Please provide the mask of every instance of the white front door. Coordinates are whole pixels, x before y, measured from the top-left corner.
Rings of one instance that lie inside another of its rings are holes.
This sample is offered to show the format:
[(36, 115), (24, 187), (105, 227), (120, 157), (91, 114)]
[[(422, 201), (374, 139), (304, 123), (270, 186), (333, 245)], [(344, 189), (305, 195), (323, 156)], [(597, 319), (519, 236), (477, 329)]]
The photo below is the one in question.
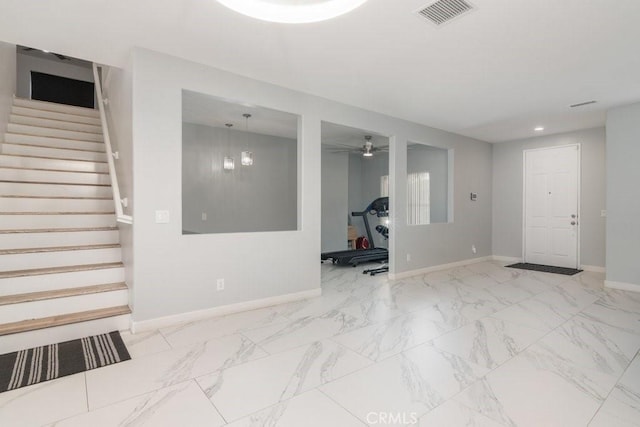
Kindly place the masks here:
[(524, 257), (525, 262), (530, 263), (572, 268), (578, 268), (579, 212), (578, 194), (580, 149), (579, 145), (565, 146), (531, 150), (525, 150), (524, 155)]

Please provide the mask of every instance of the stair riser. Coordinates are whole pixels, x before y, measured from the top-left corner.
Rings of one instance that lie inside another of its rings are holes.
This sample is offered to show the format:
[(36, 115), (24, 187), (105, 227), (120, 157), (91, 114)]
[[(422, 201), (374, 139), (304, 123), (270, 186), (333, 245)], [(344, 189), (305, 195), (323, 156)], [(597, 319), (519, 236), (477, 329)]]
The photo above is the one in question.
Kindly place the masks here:
[(11, 181), (23, 181), (34, 182), (57, 183), (83, 184), (94, 185), (110, 185), (110, 175), (102, 174), (71, 172), (45, 171), (21, 169), (6, 169), (0, 167), (0, 180)]
[(72, 150), (87, 150), (97, 152), (104, 152), (106, 148), (104, 142), (95, 142), (58, 138), (53, 138), (15, 133), (7, 133), (5, 136), (5, 142), (15, 144), (31, 145), (48, 148), (58, 148)]
[(88, 172), (99, 172), (104, 173), (108, 172), (108, 165), (105, 163), (101, 163), (85, 161), (71, 161), (51, 159), (46, 159), (31, 157), (26, 157), (3, 155), (0, 154), (0, 167), (4, 166), (15, 167), (58, 170), (65, 171)]
[(103, 138), (102, 134), (61, 130), (49, 128), (8, 123), (7, 128), (7, 133), (15, 133), (40, 136), (45, 136), (57, 138), (70, 139), (85, 141), (103, 142)]
[(0, 324), (45, 317), (117, 306), (127, 305), (129, 297), (128, 289), (115, 291), (46, 300), (12, 304), (0, 306)]
[(78, 214), (64, 215), (31, 215), (27, 214), (23, 215), (4, 215), (0, 214), (0, 226), (5, 230), (34, 229), (70, 228), (107, 227), (114, 227), (116, 224), (116, 219), (114, 214), (77, 215)]
[(32, 126), (45, 127), (63, 130), (68, 130), (81, 132), (100, 133), (102, 132), (101, 126), (98, 126), (90, 124), (76, 123), (72, 122), (25, 116), (11, 114), (9, 120), (10, 123), (20, 124)]
[(23, 155), (28, 156), (47, 157), (61, 159), (67, 159), (82, 160), (106, 162), (107, 160), (107, 154), (102, 152), (82, 151), (31, 146), (16, 144), (0, 144), (0, 150), (5, 154)]
[(39, 247), (73, 246), (80, 245), (115, 244), (119, 243), (119, 234), (118, 230), (111, 230), (107, 231), (84, 231), (62, 232), (22, 233), (12, 233), (0, 234), (0, 250), (13, 249), (19, 249)]
[(125, 281), (124, 267), (116, 267), (103, 269), (39, 275), (0, 279), (0, 296), (3, 296), (68, 288), (73, 288), (110, 283), (119, 283)]
[(131, 315), (123, 315), (67, 325), (8, 335), (4, 336), (0, 336), (0, 347), (3, 353), (7, 353), (29, 348), (57, 343), (67, 341), (78, 338), (106, 333), (116, 330), (123, 331), (130, 328), (131, 319)]
[[(4, 198), (0, 196), (0, 206), (3, 212), (98, 212), (106, 212), (115, 210), (113, 199), (100, 200), (92, 199), (42, 199), (20, 198)], [(0, 236), (0, 247), (4, 238)]]
[(94, 109), (59, 104), (41, 101), (32, 100), (16, 98), (13, 103), (14, 106), (57, 112), (69, 114), (86, 116), (94, 118), (99, 117), (99, 111)]
[(0, 255), (0, 271), (7, 271), (59, 267), (71, 265), (81, 265), (102, 263), (121, 262), (121, 248), (109, 248), (107, 249), (94, 249), (50, 252), (12, 254)]
[(101, 186), (50, 184), (20, 183), (9, 182), (0, 182), (0, 194), (7, 195), (39, 196), (52, 197), (101, 197), (108, 198), (112, 197), (111, 187)]
[(89, 117), (85, 116), (61, 113), (22, 107), (17, 106), (13, 106), (12, 113), (23, 116), (34, 117), (65, 121), (76, 123), (81, 123), (100, 126), (101, 122), (99, 118)]

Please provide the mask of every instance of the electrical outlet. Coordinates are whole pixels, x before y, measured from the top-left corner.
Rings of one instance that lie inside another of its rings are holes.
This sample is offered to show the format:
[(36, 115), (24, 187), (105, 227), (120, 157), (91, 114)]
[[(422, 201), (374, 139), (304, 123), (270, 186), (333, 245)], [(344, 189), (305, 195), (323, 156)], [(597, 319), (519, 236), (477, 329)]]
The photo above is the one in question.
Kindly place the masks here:
[(408, 253), (407, 252), (406, 257), (407, 262), (411, 262), (411, 255), (412, 254)]
[(220, 291), (224, 290), (225, 286), (225, 282), (224, 278), (219, 278), (221, 279), (217, 279), (217, 290)]
[(155, 222), (158, 223), (169, 223), (170, 219), (169, 211), (165, 210), (156, 210), (155, 213)]
[(477, 252), (477, 250), (475, 246), (476, 245), (472, 245), (471, 247), (472, 253), (476, 254)]
[(204, 211), (201, 215), (202, 221), (206, 221), (207, 219), (207, 213), (205, 212)]

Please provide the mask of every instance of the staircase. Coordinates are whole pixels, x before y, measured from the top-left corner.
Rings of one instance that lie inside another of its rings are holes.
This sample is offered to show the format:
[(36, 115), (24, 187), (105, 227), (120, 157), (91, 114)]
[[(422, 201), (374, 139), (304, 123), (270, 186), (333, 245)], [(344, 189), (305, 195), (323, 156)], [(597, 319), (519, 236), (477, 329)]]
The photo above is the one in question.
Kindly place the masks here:
[(0, 354), (129, 327), (130, 315), (128, 289), (125, 283), (119, 238), (99, 114), (97, 110), (15, 98), (4, 142), (0, 146)]

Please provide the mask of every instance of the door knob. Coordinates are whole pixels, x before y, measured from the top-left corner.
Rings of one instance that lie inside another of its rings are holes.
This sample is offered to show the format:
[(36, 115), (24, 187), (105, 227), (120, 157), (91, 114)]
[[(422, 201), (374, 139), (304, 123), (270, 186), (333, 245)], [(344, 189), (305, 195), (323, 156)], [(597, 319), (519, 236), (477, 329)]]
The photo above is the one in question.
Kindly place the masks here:
[(576, 218), (576, 216), (577, 215), (573, 214), (572, 213), (571, 218)]
[(571, 221), (570, 225), (571, 224), (572, 225), (576, 225), (576, 221)]

